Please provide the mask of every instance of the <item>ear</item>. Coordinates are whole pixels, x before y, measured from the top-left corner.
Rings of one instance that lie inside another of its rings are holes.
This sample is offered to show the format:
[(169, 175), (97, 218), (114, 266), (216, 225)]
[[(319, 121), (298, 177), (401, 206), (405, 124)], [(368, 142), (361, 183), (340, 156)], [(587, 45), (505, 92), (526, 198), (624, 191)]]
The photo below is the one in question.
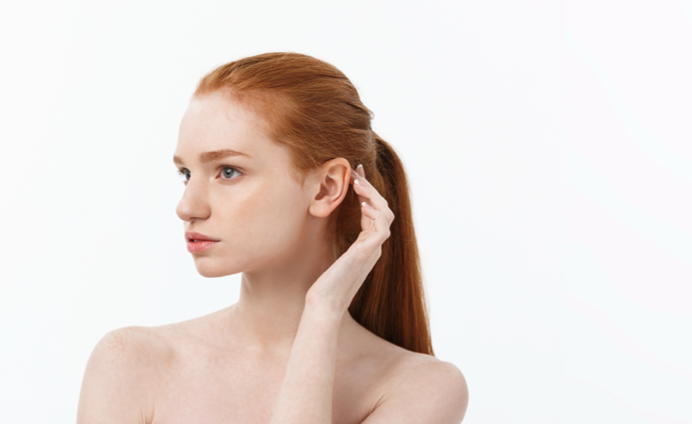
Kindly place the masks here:
[(327, 217), (335, 210), (345, 197), (349, 189), (351, 178), (351, 167), (347, 160), (343, 158), (335, 158), (325, 163), (312, 173), (308, 183), (310, 185), (309, 189), (312, 194), (309, 209), (310, 214), (316, 217)]

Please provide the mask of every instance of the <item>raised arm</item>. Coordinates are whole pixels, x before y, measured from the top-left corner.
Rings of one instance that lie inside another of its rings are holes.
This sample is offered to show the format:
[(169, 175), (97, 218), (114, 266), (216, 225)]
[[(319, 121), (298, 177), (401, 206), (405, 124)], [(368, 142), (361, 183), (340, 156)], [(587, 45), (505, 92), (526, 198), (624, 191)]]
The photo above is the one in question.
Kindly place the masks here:
[(341, 321), (351, 301), (381, 254), (381, 245), (389, 236), (389, 227), (394, 217), (385, 200), (364, 178), (362, 167), (358, 167), (361, 174), (351, 171), (351, 182), (362, 203), (361, 233), (354, 243), (313, 285), (307, 293), (304, 311), (290, 353), (286, 372), (271, 424), (332, 424), (332, 404), (337, 352), (337, 343)]
[[(359, 174), (352, 171), (352, 184), (362, 203), (361, 233), (356, 241), (313, 285), (307, 294), (305, 307), (291, 351), (286, 372), (271, 424), (332, 424), (332, 403), (340, 323), (351, 301), (380, 256), (382, 243), (389, 237), (389, 229), (394, 217), (384, 198), (365, 180), (362, 170), (359, 166)], [(368, 424), (409, 423), (455, 424), (461, 422), (466, 409), (468, 394), (464, 377), (455, 366), (430, 357), (409, 366), (401, 383), (375, 410), (364, 422)]]

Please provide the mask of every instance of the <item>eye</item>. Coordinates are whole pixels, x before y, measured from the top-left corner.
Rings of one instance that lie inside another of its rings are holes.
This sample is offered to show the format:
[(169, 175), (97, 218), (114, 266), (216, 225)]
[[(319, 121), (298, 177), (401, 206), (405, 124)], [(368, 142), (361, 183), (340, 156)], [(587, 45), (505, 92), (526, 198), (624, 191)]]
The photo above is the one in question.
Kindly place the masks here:
[(222, 168), (221, 174), (221, 178), (224, 179), (231, 179), (241, 174), (240, 173), (237, 169), (229, 166), (226, 166)]
[(189, 182), (190, 176), (190, 172), (188, 169), (184, 168), (180, 168), (177, 172), (178, 176), (183, 180), (183, 183), (187, 183), (188, 180)]

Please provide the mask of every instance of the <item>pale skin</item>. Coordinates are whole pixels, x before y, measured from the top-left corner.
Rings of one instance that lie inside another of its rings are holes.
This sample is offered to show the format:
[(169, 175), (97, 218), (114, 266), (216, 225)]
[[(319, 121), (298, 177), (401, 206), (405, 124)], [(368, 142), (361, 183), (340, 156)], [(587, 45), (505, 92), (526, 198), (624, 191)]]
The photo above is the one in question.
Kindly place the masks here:
[[(206, 251), (192, 254), (198, 272), (207, 278), (242, 273), (240, 300), (230, 307), (196, 319), (158, 327), (129, 327), (108, 333), (94, 349), (86, 369), (78, 409), (77, 424), (138, 423), (241, 423), (302, 424), (363, 423), (367, 424), (408, 423), (454, 424), (462, 421), (469, 397), (464, 377), (455, 366), (431, 356), (410, 352), (379, 338), (358, 324), (347, 311), (351, 300), (380, 255), (381, 244), (389, 237), (389, 226), (395, 218), (384, 199), (369, 183), (361, 167), (354, 171), (343, 157), (328, 161), (301, 179), (295, 169), (288, 149), (267, 138), (264, 123), (258, 116), (219, 91), (193, 100), (183, 118), (175, 154), (177, 165), (186, 177), (185, 191), (176, 211), (187, 231), (196, 231), (219, 241)], [(341, 257), (335, 258), (327, 236), (327, 221), (352, 187), (362, 201), (361, 235)], [(242, 155), (230, 155), (229, 149)]]

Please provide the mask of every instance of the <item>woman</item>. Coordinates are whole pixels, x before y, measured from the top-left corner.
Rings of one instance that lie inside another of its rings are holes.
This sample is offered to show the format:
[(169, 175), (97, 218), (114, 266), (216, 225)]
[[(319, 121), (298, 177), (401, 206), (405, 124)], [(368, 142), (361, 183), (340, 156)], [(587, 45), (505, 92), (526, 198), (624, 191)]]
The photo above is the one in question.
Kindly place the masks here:
[(243, 272), (239, 303), (198, 319), (154, 328), (132, 327), (109, 332), (97, 345), (87, 365), (79, 404), (78, 423), (460, 423), (468, 400), (465, 379), (456, 367), (433, 357), (424, 305), (417, 247), (412, 225), (406, 178), (399, 157), (370, 127), (371, 116), (350, 81), (333, 66), (305, 55), (272, 52), (223, 65), (202, 79), (184, 116), (174, 159), (187, 187), (176, 211), (184, 222), (186, 242), (199, 273), (208, 278)]

